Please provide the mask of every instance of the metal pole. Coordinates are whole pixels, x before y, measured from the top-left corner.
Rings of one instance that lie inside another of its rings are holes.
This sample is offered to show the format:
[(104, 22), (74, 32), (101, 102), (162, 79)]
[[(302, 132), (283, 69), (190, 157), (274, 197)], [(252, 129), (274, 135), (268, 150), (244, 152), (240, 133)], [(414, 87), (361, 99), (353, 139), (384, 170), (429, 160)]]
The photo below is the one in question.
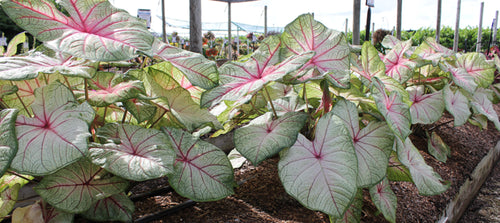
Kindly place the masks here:
[(228, 45), (228, 59), (231, 60), (232, 60), (232, 52), (231, 35), (231, 2), (228, 2)]
[(346, 18), (345, 29), (345, 35), (347, 35), (348, 31), (348, 18)]
[(457, 52), (458, 51), (459, 33), (459, 28), (460, 12), (461, 0), (458, 0), (457, 5), (457, 10), (456, 21), (454, 37), (453, 51)]
[(440, 34), (441, 22), (442, 0), (438, 0), (437, 13), (436, 31), (436, 42), (439, 43), (440, 41)]
[(202, 53), (202, 39), (201, 6), (201, 0), (190, 0), (190, 51), (198, 53)]
[(267, 36), (267, 28), (268, 30), (267, 23), (267, 4), (264, 8), (264, 36)]
[(480, 52), (481, 48), (482, 38), (482, 28), (483, 16), (484, 2), (481, 2), (480, 11), (480, 17), (478, 29), (478, 33), (476, 47), (476, 52)]
[(353, 33), (352, 44), (355, 45), (360, 45), (360, 7), (361, 3), (359, 2), (362, 0), (353, 0)]
[(161, 1), (162, 9), (162, 34), (163, 40), (166, 44), (168, 41), (167, 42), (166, 30), (166, 26), (165, 9), (165, 0), (163, 0)]
[(371, 7), (368, 7), (367, 16), (367, 18), (365, 30), (365, 41), (368, 41), (370, 38), (370, 31), (371, 15)]
[(494, 46), (497, 44), (497, 33), (498, 19), (498, 15), (499, 11), (497, 10), (496, 12), (494, 25), (493, 32), (493, 38), (492, 42)]
[(401, 40), (401, 31), (402, 15), (402, 0), (398, 0), (397, 3), (397, 29), (396, 27), (397, 31), (397, 39)]

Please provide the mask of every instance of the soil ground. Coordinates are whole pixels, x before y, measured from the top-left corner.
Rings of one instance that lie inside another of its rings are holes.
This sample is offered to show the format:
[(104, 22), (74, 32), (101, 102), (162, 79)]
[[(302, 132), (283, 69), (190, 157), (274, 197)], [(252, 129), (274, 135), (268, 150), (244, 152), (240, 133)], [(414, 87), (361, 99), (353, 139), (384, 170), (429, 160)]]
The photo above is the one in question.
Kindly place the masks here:
[[(241, 168), (235, 170), (235, 180), (243, 183), (235, 190), (235, 194), (219, 201), (203, 203), (198, 203), (193, 206), (153, 221), (154, 222), (329, 222), (328, 216), (322, 213), (308, 210), (286, 193), (281, 185), (277, 172), (278, 157), (274, 157), (255, 167), (246, 162)], [(445, 193), (434, 196), (420, 196), (413, 184), (405, 182), (392, 182), (392, 188), (398, 198), (397, 215), (397, 222), (436, 222), (440, 217), (447, 204), (451, 201), (462, 185), (479, 162), (500, 139), (500, 132), (494, 128), (492, 123), (488, 123), (488, 129), (482, 130), (470, 124), (454, 128), (451, 115), (445, 115), (440, 121), (433, 126), (424, 126), (425, 129), (433, 128), (451, 148), (451, 155), (446, 163), (439, 162), (427, 153), (427, 141), (421, 136), (411, 136), (413, 141), (429, 165), (446, 180), (450, 182), (451, 186)], [(479, 194), (460, 221), (464, 223), (473, 222), (500, 222), (500, 165), (497, 164), (491, 175), (483, 186)], [(165, 194), (144, 199), (136, 202), (135, 219), (172, 207), (188, 200), (179, 196), (174, 191)], [(383, 217), (369, 201), (369, 195), (365, 193), (365, 199), (362, 215), (362, 222), (387, 222)], [(133, 188), (133, 193), (142, 193), (168, 184), (166, 178), (142, 183)], [(495, 106), (495, 110), (500, 114), (499, 106)]]

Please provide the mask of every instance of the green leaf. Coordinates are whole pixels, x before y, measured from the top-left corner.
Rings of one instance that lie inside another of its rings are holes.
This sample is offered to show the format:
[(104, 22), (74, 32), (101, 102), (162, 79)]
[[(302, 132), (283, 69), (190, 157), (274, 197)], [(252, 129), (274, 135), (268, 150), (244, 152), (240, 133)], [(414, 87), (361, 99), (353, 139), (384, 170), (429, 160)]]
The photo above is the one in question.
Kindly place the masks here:
[(456, 63), (458, 68), (464, 69), (467, 73), (473, 77), (475, 82), (479, 87), (486, 88), (493, 83), (495, 70), (496, 70), (494, 65), (487, 62), (484, 54), (478, 53), (467, 53), (458, 57)]
[(445, 103), (443, 103), (443, 95), (442, 91), (438, 91), (433, 93), (428, 94), (424, 94), (425, 89), (424, 86), (412, 86), (407, 89), (410, 95), (410, 100), (413, 102), (410, 108), (410, 112), (411, 116), (412, 124), (420, 123), (425, 124), (431, 124), (438, 121), (442, 116), (443, 112), (445, 108)]
[(341, 218), (337, 218), (330, 216), (329, 215), (330, 221), (332, 223), (359, 223), (361, 219), (362, 210), (363, 204), (363, 191), (359, 188), (356, 194), (356, 196), (351, 204), (349, 208), (344, 214), (345, 215)]
[(133, 125), (110, 123), (97, 130), (96, 135), (101, 138), (106, 143), (101, 145), (96, 145), (90, 148), (89, 154), (93, 163), (120, 177), (135, 181), (142, 181), (162, 177), (173, 172), (173, 165), (175, 157), (175, 153), (169, 145), (167, 137), (159, 130), (151, 129), (147, 129)]
[(16, 154), (18, 149), (18, 145), (15, 128), (18, 111), (15, 109), (5, 109), (0, 111), (0, 176), (2, 176), (9, 167), (13, 159)]
[(384, 64), (379, 55), (379, 53), (373, 45), (369, 41), (365, 41), (362, 47), (361, 58), (361, 70), (353, 66), (353, 71), (361, 76), (361, 79), (366, 86), (369, 86), (371, 82), (373, 77), (385, 76), (386, 68), (385, 64)]
[(319, 121), (316, 128), (316, 136), (313, 143), (300, 133), (293, 147), (284, 150), (280, 153), (281, 157), (278, 166), (280, 178), (285, 189), (289, 194), (309, 209), (321, 211), (336, 218), (342, 218), (354, 198), (357, 191), (356, 181), (357, 175), (357, 163), (356, 154), (348, 131), (342, 120), (331, 112), (324, 115)]
[(124, 102), (124, 106), (128, 112), (130, 112), (137, 121), (139, 123), (149, 120), (154, 117), (155, 114), (158, 108), (147, 101), (135, 99), (131, 99)]
[(381, 182), (374, 186), (369, 189), (370, 195), (373, 202), (379, 211), (383, 213), (384, 216), (389, 222), (394, 223), (396, 222), (397, 198), (392, 190), (388, 180), (385, 177)]
[(96, 201), (90, 209), (80, 214), (87, 219), (98, 221), (110, 221), (131, 222), (133, 213), (135, 208), (134, 204), (127, 196), (121, 193)]
[(141, 20), (130, 15), (124, 10), (115, 8), (106, 0), (78, 1), (63, 0), (57, 1), (67, 14), (61, 11), (50, 1), (45, 0), (33, 1), (24, 0), (20, 1), (6, 0), (2, 0), (2, 6), (7, 15), (13, 20), (22, 28), (34, 35), (37, 39), (44, 42), (52, 48), (63, 50), (67, 53), (77, 57), (101, 61), (114, 61), (130, 59), (136, 56), (139, 51), (150, 51), (154, 38), (148, 30), (146, 26)]
[(438, 160), (445, 163), (447, 159), (447, 157), (449, 157), (451, 153), (450, 149), (436, 132), (432, 132), (430, 137), (428, 141), (428, 147), (429, 153), (435, 157)]
[(475, 92), (472, 98), (471, 104), (474, 109), (479, 113), (485, 116), (496, 125), (495, 126), (499, 131), (500, 129), (500, 124), (499, 117), (495, 110), (491, 101), (492, 99), (492, 92), (482, 88), (480, 88)]
[(6, 51), (3, 55), (5, 57), (10, 57), (16, 54), (17, 52), (17, 47), (18, 45), (23, 43), (26, 41), (26, 37), (25, 32), (21, 32), (12, 38), (9, 43)]
[(141, 81), (137, 80), (133, 80), (127, 81), (122, 78), (120, 74), (118, 74), (107, 72), (98, 72), (94, 77), (88, 81), (89, 85), (88, 98), (88, 103), (94, 106), (102, 107), (118, 102), (122, 102), (131, 99), (139, 97), (139, 94), (145, 92), (144, 87)]
[(422, 156), (417, 149), (413, 144), (409, 138), (406, 138), (405, 142), (401, 141), (401, 139), (397, 138), (395, 139), (396, 143), (394, 145), (397, 151), (398, 157), (402, 164), (406, 166), (410, 171), (412, 179), (421, 195), (434, 195), (442, 193), (448, 189), (450, 185), (449, 183), (444, 184), (442, 179), (430, 166), (426, 164)]
[(392, 152), (390, 156), (387, 171), (387, 176), (388, 180), (393, 181), (400, 181), (413, 182), (411, 176), (409, 169), (406, 167), (398, 160), (396, 152)]
[(124, 191), (128, 186), (127, 181), (115, 176), (112, 177), (101, 168), (83, 159), (62, 169), (51, 175), (45, 176), (39, 184), (34, 189), (43, 199), (56, 208), (71, 213), (80, 213), (89, 209), (97, 201), (106, 198)]
[(390, 130), (386, 123), (382, 122), (371, 122), (364, 128), (360, 130), (359, 123), (359, 118), (358, 111), (355, 104), (346, 100), (339, 100), (333, 109), (332, 112), (343, 120), (348, 129), (355, 149), (358, 162), (358, 166), (357, 187), (365, 187), (373, 185), (377, 183), (385, 177), (390, 153), (392, 150), (394, 136), (392, 135)]
[(238, 151), (255, 165), (261, 162), (267, 158), (271, 157), (279, 152), (283, 149), (292, 146), (295, 142), (300, 129), (304, 126), (308, 114), (295, 112), (290, 112), (275, 120), (272, 120), (272, 113), (267, 113), (253, 120), (246, 126), (236, 129), (234, 135), (234, 140), (235, 146)]
[(35, 100), (31, 107), (34, 115), (33, 119), (19, 114), (16, 123), (16, 130), (19, 147), (18, 151), (11, 164), (11, 168), (18, 172), (37, 176), (50, 174), (66, 166), (82, 157), (86, 154), (88, 149), (87, 138), (91, 135), (89, 131), (89, 124), (94, 120), (94, 110), (87, 103), (79, 104), (75, 100), (71, 91), (65, 86), (58, 82), (54, 82), (49, 85), (35, 90)]
[(416, 66), (416, 63), (405, 57), (405, 52), (409, 50), (412, 44), (412, 40), (408, 40), (408, 41), (397, 43), (391, 51), (384, 57), (383, 61), (386, 66), (386, 74), (391, 77), (398, 81), (398, 82), (402, 84), (408, 80), (413, 76), (414, 70)]
[(7, 189), (0, 191), (0, 222), (12, 211), (17, 201), (19, 193), (21, 186), (20, 184), (15, 184), (12, 186), (7, 188)]
[(234, 181), (233, 169), (230, 162), (223, 151), (211, 144), (200, 140), (186, 132), (178, 129), (166, 127), (162, 129), (168, 137), (171, 145), (176, 152), (177, 156), (174, 166), (174, 173), (169, 175), (169, 184), (182, 196), (187, 197), (195, 201), (212, 201), (221, 199), (234, 193), (233, 189)]

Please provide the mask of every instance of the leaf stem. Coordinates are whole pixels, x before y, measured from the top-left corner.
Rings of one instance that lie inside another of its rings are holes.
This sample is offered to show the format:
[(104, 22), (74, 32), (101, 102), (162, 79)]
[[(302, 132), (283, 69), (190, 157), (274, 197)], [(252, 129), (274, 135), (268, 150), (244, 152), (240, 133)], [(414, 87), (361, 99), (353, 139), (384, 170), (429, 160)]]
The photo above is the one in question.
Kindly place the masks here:
[(272, 100), (268, 91), (266, 87), (264, 87), (264, 90), (267, 95), (268, 99), (269, 102), (273, 111), (274, 117), (277, 118), (278, 118), (278, 116), (274, 106)]
[(14, 175), (25, 180), (30, 182), (33, 181), (39, 183), (40, 181), (35, 179), (31, 180), (15, 172), (8, 170), (7, 169), (7, 173), (12, 174), (10, 175)]
[(125, 108), (121, 123), (123, 124), (125, 122), (127, 113), (128, 112), (127, 108)]
[(303, 98), (306, 104), (305, 111), (307, 113), (309, 113), (309, 104), (307, 96), (306, 85), (306, 83), (303, 83)]
[(109, 106), (106, 106), (103, 113), (103, 125), (106, 121), (106, 115), (108, 107)]
[(160, 121), (163, 116), (169, 111), (165, 109), (165, 110), (161, 116), (156, 120), (153, 122), (149, 128), (151, 128)]
[(86, 77), (84, 80), (84, 85), (85, 97), (85, 101), (88, 101), (89, 98), (88, 93), (88, 81)]
[[(19, 95), (18, 92), (15, 92), (16, 95), (18, 99), (29, 116), (32, 117), (32, 115), (29, 111), (24, 102)], [(13, 82), (14, 81), (10, 81), (13, 86), (15, 86)]]

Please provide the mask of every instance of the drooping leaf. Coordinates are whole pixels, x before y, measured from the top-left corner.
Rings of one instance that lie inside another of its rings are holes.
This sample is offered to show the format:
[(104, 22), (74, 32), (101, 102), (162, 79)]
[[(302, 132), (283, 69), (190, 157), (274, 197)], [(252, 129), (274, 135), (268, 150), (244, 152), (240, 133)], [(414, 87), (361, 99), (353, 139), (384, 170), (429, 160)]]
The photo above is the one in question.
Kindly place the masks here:
[(475, 82), (479, 87), (486, 88), (493, 83), (494, 78), (495, 66), (487, 62), (484, 54), (472, 52), (473, 53), (467, 53), (458, 57), (456, 63), (458, 68), (462, 68), (470, 75), (474, 78)]
[(174, 173), (169, 176), (169, 183), (180, 195), (187, 197), (195, 201), (212, 201), (221, 199), (234, 193), (233, 189), (234, 179), (232, 167), (230, 162), (223, 151), (209, 143), (200, 140), (192, 136), (188, 133), (174, 128), (164, 128), (163, 130), (168, 137), (171, 145), (176, 152), (177, 156), (174, 166)]
[(48, 0), (31, 1), (27, 0), (2, 0), (2, 6), (7, 15), (16, 22), (19, 26), (32, 34), (39, 40), (44, 42), (52, 48), (61, 50), (73, 56), (100, 61), (114, 61), (130, 59), (136, 56), (138, 51), (146, 51), (150, 50), (154, 39), (143, 22), (136, 18), (130, 15), (124, 10), (118, 9), (114, 7), (106, 0), (79, 1), (67, 0), (57, 1), (67, 13), (67, 15), (60, 11)]
[(142, 181), (162, 177), (173, 172), (173, 165), (175, 157), (175, 153), (169, 145), (167, 137), (160, 131), (155, 129), (147, 129), (134, 125), (110, 123), (97, 130), (96, 136), (103, 138), (104, 144), (92, 146), (89, 151), (90, 156), (93, 163), (120, 177), (135, 181)]
[[(153, 54), (169, 62), (180, 71), (182, 72), (192, 85), (198, 86), (205, 89), (211, 89), (217, 86), (218, 78), (218, 73), (216, 63), (205, 58), (203, 55), (183, 50), (179, 48), (171, 46), (157, 39), (154, 42), (152, 49), (153, 49)], [(175, 80), (179, 81), (178, 76), (173, 73), (172, 72), (172, 76), (177, 76)]]
[(412, 58), (420, 58), (424, 60), (432, 62), (433, 66), (437, 66), (439, 62), (440, 62), (442, 58), (450, 58), (456, 53), (451, 50), (443, 46), (436, 42), (435, 38), (431, 37), (429, 37), (423, 41), (415, 50), (412, 56)]
[(237, 169), (241, 167), (245, 162), (247, 159), (243, 156), (235, 149), (234, 149), (230, 151), (228, 155), (228, 158), (230, 161), (233, 169)]
[(370, 188), (370, 195), (373, 202), (377, 208), (384, 216), (389, 222), (393, 223), (397, 222), (396, 221), (397, 197), (392, 190), (388, 180), (385, 177), (381, 182), (374, 186)]
[(87, 210), (97, 201), (124, 191), (128, 186), (127, 181), (115, 176), (111, 176), (103, 169), (84, 159), (82, 159), (53, 174), (44, 177), (42, 180), (34, 189), (44, 200), (54, 207), (69, 213), (80, 213)]
[(0, 111), (0, 176), (2, 176), (10, 165), (12, 160), (16, 154), (18, 149), (18, 144), (16, 136), (15, 128), (16, 120), (18, 112), (16, 109), (4, 109)]
[(9, 187), (4, 190), (0, 190), (0, 222), (12, 211), (17, 201), (19, 193), (21, 186), (20, 184), (14, 184), (13, 186)]
[(4, 58), (5, 57), (9, 57), (14, 56), (17, 52), (18, 45), (24, 43), (26, 40), (26, 36), (25, 32), (21, 32), (15, 36), (10, 40), (5, 53), (3, 53)]
[(361, 189), (358, 189), (358, 191), (353, 201), (350, 206), (344, 214), (345, 215), (341, 218), (337, 218), (330, 216), (329, 215), (330, 221), (332, 223), (359, 223), (361, 219), (362, 210), (363, 204), (363, 193)]
[(16, 130), (19, 147), (18, 151), (11, 164), (11, 168), (18, 172), (33, 175), (46, 175), (54, 172), (66, 166), (80, 158), (86, 154), (88, 149), (87, 143), (87, 139), (90, 135), (89, 128), (89, 124), (94, 120), (94, 110), (86, 103), (78, 104), (73, 96), (72, 92), (65, 86), (58, 82), (54, 82), (49, 85), (35, 90), (35, 100), (31, 106), (34, 117), (30, 118), (22, 115), (18, 116), (16, 122)]
[(21, 208), (16, 208), (12, 215), (12, 223), (34, 223), (38, 222), (49, 223), (73, 222), (74, 214), (67, 213), (56, 209), (47, 204), (40, 201), (38, 201), (31, 205)]
[(456, 90), (456, 92), (453, 92), (450, 87), (450, 85), (446, 85), (443, 90), (443, 94), (445, 103), (446, 110), (451, 113), (454, 117), (454, 125), (459, 126), (465, 124), (469, 118), (471, 114), (470, 108), (469, 107), (469, 103), (468, 99), (464, 96), (460, 90)]
[(321, 211), (337, 218), (342, 218), (354, 198), (357, 191), (356, 180), (358, 170), (356, 156), (348, 130), (340, 118), (330, 112), (324, 115), (319, 121), (316, 128), (316, 136), (313, 143), (300, 133), (296, 142), (292, 147), (281, 152), (281, 158), (278, 165), (280, 178), (285, 189), (289, 194), (309, 209)]
[(402, 164), (406, 166), (410, 171), (412, 179), (421, 195), (434, 195), (439, 194), (447, 190), (450, 185), (449, 183), (444, 183), (442, 179), (433, 169), (433, 168), (426, 164), (425, 161), (417, 148), (413, 144), (410, 139), (411, 138), (406, 138), (405, 142), (401, 141), (399, 138), (395, 138), (396, 143), (394, 145), (397, 151), (398, 157)]
[(471, 103), (472, 107), (479, 113), (486, 116), (489, 120), (493, 122), (498, 130), (500, 130), (500, 124), (499, 117), (494, 108), (493, 109), (492, 97), (492, 93), (485, 89), (481, 88), (479, 88), (474, 94), (472, 98)]
[(366, 86), (369, 86), (371, 82), (373, 77), (385, 76), (386, 68), (385, 64), (381, 59), (378, 52), (374, 46), (367, 40), (362, 47), (361, 58), (361, 71), (355, 67), (352, 68), (354, 72), (361, 76), (361, 79)]
[[(287, 113), (290, 112), (298, 112), (306, 109), (306, 105), (301, 98), (296, 95), (293, 95), (281, 98), (280, 98), (272, 102), (278, 116), (282, 116)], [(269, 105), (268, 108), (270, 110), (273, 108)]]
[(238, 151), (255, 165), (268, 158), (276, 154), (284, 148), (288, 148), (294, 144), (297, 138), (298, 133), (305, 123), (307, 117), (306, 113), (290, 112), (275, 120), (272, 120), (272, 113), (267, 113), (253, 120), (246, 126), (236, 129), (234, 135), (234, 141), (235, 147)]
[(243, 63), (239, 62), (230, 62), (225, 64), (219, 69), (221, 85), (208, 91), (204, 92), (202, 96), (201, 105), (205, 107), (215, 105), (224, 100), (237, 101), (238, 105), (246, 102), (250, 99), (252, 95), (260, 90), (269, 82), (278, 80), (287, 74), (300, 68), (314, 56), (314, 52), (308, 51), (302, 54), (289, 57), (285, 60), (279, 63), (279, 53), (281, 45), (281, 39), (277, 36), (271, 36), (262, 43), (249, 60)]
[(453, 82), (458, 86), (459, 86), (471, 93), (475, 91), (478, 86), (478, 85), (475, 81), (474, 77), (469, 73), (468, 73), (466, 69), (459, 67), (458, 68), (452, 67), (448, 65), (448, 70), (450, 71)]
[(410, 99), (413, 102), (410, 108), (410, 112), (411, 116), (412, 124), (420, 123), (425, 124), (430, 124), (438, 121), (441, 117), (445, 108), (445, 104), (443, 102), (443, 95), (442, 91), (438, 91), (433, 93), (425, 94), (425, 90), (424, 86), (420, 85), (421, 86), (413, 86), (406, 89), (409, 93)]
[(445, 163), (447, 159), (447, 158), (451, 153), (450, 149), (436, 132), (432, 132), (430, 137), (428, 141), (428, 147), (429, 153), (435, 157), (438, 160)]
[(411, 123), (410, 110), (409, 106), (403, 102), (402, 98), (398, 92), (393, 91), (389, 95), (385, 92), (385, 88), (383, 84), (378, 77), (373, 77), (372, 82), (371, 89), (378, 109), (382, 114), (386, 120), (387, 123), (393, 132), (396, 136), (402, 139), (406, 139), (411, 132), (410, 127)]
[(132, 80), (126, 81), (118, 74), (107, 72), (98, 72), (93, 79), (88, 81), (90, 90), (88, 92), (88, 101), (90, 105), (101, 107), (118, 102), (122, 102), (129, 99), (137, 98), (139, 94), (145, 91), (142, 82), (138, 80)]
[(164, 72), (151, 67), (131, 72), (129, 74), (134, 76), (143, 82), (146, 90), (146, 95), (151, 98), (155, 98), (151, 102), (160, 109), (157, 109), (157, 113), (154, 119), (162, 119), (166, 122), (161, 125), (177, 126), (191, 131), (206, 124), (210, 125), (217, 129), (223, 128), (216, 117), (210, 113), (207, 109), (200, 108), (200, 105), (195, 102), (188, 91), (179, 85), (171, 76)]
[(27, 80), (35, 78), (41, 73), (48, 73), (46, 74), (59, 73), (68, 76), (73, 76), (77, 77), (90, 78), (94, 75), (97, 66), (96, 63), (91, 61), (78, 59), (63, 53), (57, 53), (53, 56), (49, 56), (38, 52), (34, 52), (27, 56), (0, 57), (0, 80)]
[(391, 133), (388, 125), (383, 122), (371, 122), (364, 128), (360, 130), (359, 123), (359, 116), (355, 104), (346, 100), (339, 100), (333, 109), (332, 112), (343, 120), (348, 129), (355, 149), (358, 162), (358, 166), (357, 187), (367, 187), (375, 184), (385, 177), (389, 156), (392, 150), (394, 136)]
[(412, 182), (412, 180), (410, 172), (408, 168), (406, 167), (398, 160), (397, 155), (394, 151), (390, 156), (387, 171), (387, 176), (388, 180), (393, 181), (401, 181)]
[(132, 214), (135, 208), (134, 204), (127, 196), (121, 193), (96, 201), (90, 209), (80, 214), (87, 219), (98, 221), (111, 221), (132, 222)]
[(413, 76), (413, 71), (416, 67), (416, 63), (405, 57), (405, 52), (409, 50), (412, 44), (411, 40), (406, 41), (398, 43), (394, 47), (384, 58), (383, 61), (386, 66), (386, 75), (392, 77), (400, 83), (404, 83)]
[[(320, 76), (326, 75), (327, 80), (338, 87), (349, 88), (348, 76), (349, 78), (349, 58), (350, 48), (343, 33), (329, 29), (321, 23), (315, 20), (312, 14), (303, 14), (285, 27), (285, 31), (282, 36), (283, 44), (286, 48), (284, 56), (287, 57), (294, 55), (299, 55), (313, 50), (316, 54), (306, 64), (293, 74), (294, 78), (299, 78), (302, 83), (309, 79), (319, 75)], [(316, 72), (310, 70), (313, 68)]]

